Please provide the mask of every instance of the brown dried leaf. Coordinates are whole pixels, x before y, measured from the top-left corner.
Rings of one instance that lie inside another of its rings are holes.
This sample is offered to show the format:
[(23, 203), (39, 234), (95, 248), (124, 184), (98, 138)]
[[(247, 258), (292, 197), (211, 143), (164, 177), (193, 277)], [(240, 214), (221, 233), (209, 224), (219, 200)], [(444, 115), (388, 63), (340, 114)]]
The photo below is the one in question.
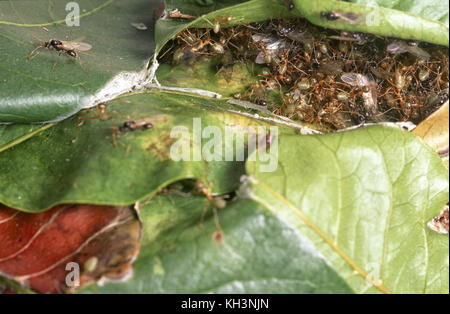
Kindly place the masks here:
[[(93, 282), (106, 279), (117, 280), (128, 278), (132, 271), (131, 265), (138, 253), (140, 246), (141, 224), (130, 207), (120, 207), (85, 205), (61, 205), (39, 214), (30, 214), (16, 211), (0, 204), (0, 274), (40, 293), (59, 293), (72, 292), (80, 287)], [(76, 263), (79, 267), (79, 285), (69, 287), (66, 282), (67, 277), (73, 268), (65, 268), (70, 263)]]
[(449, 102), (447, 101), (440, 109), (435, 112), (426, 119), (419, 124), (413, 131), (414, 134), (420, 137), (440, 155), (447, 155), (449, 151)]

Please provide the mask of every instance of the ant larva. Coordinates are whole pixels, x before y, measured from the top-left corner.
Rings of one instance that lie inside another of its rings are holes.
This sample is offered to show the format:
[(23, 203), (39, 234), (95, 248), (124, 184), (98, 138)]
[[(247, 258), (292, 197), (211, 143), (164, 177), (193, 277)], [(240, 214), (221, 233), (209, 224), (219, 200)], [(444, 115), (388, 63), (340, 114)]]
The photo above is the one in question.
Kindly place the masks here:
[[(48, 41), (41, 42), (40, 45), (33, 49), (28, 56), (28, 60), (30, 60), (37, 56), (39, 53), (34, 54), (34, 52), (41, 48), (49, 50), (54, 50), (59, 52), (59, 54), (63, 53), (73, 58), (78, 60), (83, 71), (85, 71), (81, 65), (81, 61), (79, 57), (78, 51), (88, 51), (93, 48), (91, 45), (83, 42), (71, 41), (63, 41), (55, 39), (52, 39)], [(52, 73), (56, 65), (56, 61), (51, 70)]]

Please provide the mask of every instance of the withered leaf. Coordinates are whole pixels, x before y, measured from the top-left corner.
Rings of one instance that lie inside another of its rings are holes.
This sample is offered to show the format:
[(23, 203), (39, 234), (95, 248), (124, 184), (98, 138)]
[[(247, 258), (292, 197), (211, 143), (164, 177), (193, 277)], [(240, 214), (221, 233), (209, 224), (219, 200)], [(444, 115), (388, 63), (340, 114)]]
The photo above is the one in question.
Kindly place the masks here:
[(431, 115), (423, 121), (411, 132), (420, 137), (431, 147), (438, 153), (441, 155), (447, 155), (449, 151), (449, 103), (448, 101)]
[[(60, 293), (71, 292), (82, 286), (97, 281), (107, 279), (115, 280), (129, 277), (132, 269), (131, 265), (138, 253), (140, 247), (141, 225), (134, 212), (129, 207), (120, 207), (85, 205), (60, 205), (40, 214), (30, 214), (16, 211), (0, 204), (0, 272), (4, 277), (15, 280), (23, 286), (41, 293)], [(70, 270), (66, 270), (67, 263), (76, 263), (79, 268), (79, 286), (65, 283)], [(85, 269), (86, 262), (93, 258), (97, 261), (92, 270)]]

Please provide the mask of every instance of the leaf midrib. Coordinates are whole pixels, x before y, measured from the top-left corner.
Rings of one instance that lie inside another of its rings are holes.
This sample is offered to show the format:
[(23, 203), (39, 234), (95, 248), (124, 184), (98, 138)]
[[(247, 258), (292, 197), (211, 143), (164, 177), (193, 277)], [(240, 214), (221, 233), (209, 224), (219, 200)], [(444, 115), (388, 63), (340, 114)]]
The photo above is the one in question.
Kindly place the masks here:
[[(252, 177), (253, 182), (257, 184), (283, 203), (297, 215), (304, 223), (324, 241), (355, 271), (365, 280), (367, 280), (376, 288), (387, 295), (392, 293), (382, 282), (380, 277), (380, 284), (376, 285), (371, 279), (368, 273), (364, 270), (352, 259), (317, 226), (299, 209), (287, 199), (271, 188), (256, 178)], [(274, 212), (276, 212), (266, 204), (265, 205), (268, 209)]]

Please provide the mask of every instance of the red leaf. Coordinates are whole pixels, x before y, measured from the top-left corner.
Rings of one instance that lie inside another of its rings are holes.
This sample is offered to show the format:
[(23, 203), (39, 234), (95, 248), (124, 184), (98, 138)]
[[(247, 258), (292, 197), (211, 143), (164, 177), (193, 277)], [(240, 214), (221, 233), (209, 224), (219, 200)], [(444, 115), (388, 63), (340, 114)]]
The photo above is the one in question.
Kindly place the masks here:
[[(131, 269), (131, 263), (139, 251), (140, 231), (140, 223), (128, 207), (119, 207), (84, 205), (61, 205), (39, 214), (29, 214), (13, 210), (0, 204), (0, 273), (38, 292), (49, 293), (72, 291), (75, 287), (66, 286), (66, 277), (71, 270), (66, 270), (67, 263), (71, 262), (78, 263), (80, 270), (80, 284), (84, 285), (103, 278), (120, 278), (127, 275)], [(85, 263), (90, 259), (94, 269), (85, 269)]]

